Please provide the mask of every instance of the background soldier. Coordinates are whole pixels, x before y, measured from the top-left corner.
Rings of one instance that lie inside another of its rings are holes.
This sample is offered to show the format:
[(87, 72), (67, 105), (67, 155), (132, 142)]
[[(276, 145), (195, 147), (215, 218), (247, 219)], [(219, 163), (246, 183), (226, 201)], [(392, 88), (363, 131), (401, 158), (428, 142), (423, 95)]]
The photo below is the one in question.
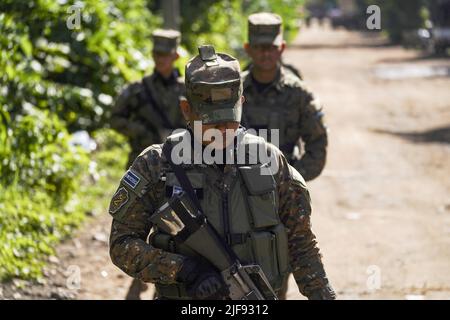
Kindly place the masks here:
[[(279, 129), (280, 147), (288, 160), (302, 175), (306, 181), (316, 178), (321, 172), (325, 164), (326, 157), (327, 135), (326, 128), (323, 122), (323, 114), (318, 101), (295, 74), (281, 65), (280, 60), (286, 45), (282, 36), (282, 20), (280, 16), (272, 13), (259, 13), (248, 16), (249, 42), (244, 45), (246, 52), (252, 60), (252, 64), (249, 70), (243, 73), (244, 91), (245, 101), (243, 111), (243, 125), (248, 128), (259, 129)], [(301, 159), (300, 156), (301, 144), (300, 138), (304, 144)]]
[[(180, 75), (178, 70), (174, 68), (174, 63), (179, 57), (177, 50), (180, 40), (180, 33), (174, 30), (166, 29), (157, 29), (152, 33), (153, 43), (153, 49), (152, 54), (155, 65), (154, 74), (145, 77), (139, 82), (133, 83), (126, 88), (119, 97), (112, 113), (111, 122), (112, 127), (129, 138), (131, 149), (128, 159), (127, 169), (140, 152), (150, 145), (163, 142), (168, 135), (176, 128), (184, 127), (184, 121), (179, 108), (179, 102), (185, 91), (184, 82)], [(130, 300), (139, 299), (141, 292), (146, 290), (147, 286), (140, 281), (134, 279), (125, 298)]]
[[(211, 128), (220, 130), (223, 144), (216, 145), (220, 139), (214, 140), (215, 151), (226, 147), (227, 152), (242, 146), (246, 150), (255, 150), (252, 145), (267, 148), (273, 156), (277, 169), (270, 175), (261, 175), (262, 161), (258, 158), (255, 164), (249, 164), (248, 157), (245, 164), (199, 164), (183, 164), (182, 168), (195, 191), (209, 221), (242, 261), (259, 264), (268, 278), (272, 287), (278, 292), (290, 266), (301, 293), (311, 299), (334, 299), (335, 295), (327, 279), (310, 222), (311, 207), (309, 194), (302, 177), (287, 161), (279, 149), (256, 136), (249, 134), (239, 127), (243, 98), (239, 64), (237, 60), (226, 54), (216, 54), (211, 46), (199, 47), (200, 55), (190, 60), (186, 67), (187, 101), (183, 99), (180, 105), (187, 122), (202, 120), (202, 133)], [(153, 145), (141, 153), (121, 180), (120, 185), (112, 199), (109, 211), (113, 218), (110, 242), (110, 253), (113, 263), (129, 275), (147, 282), (155, 283), (158, 295), (163, 298), (174, 299), (219, 299), (224, 297), (225, 290), (219, 272), (161, 230), (155, 230), (148, 238), (152, 225), (150, 218), (172, 195), (180, 192), (181, 187), (162, 151), (163, 145)], [(189, 129), (168, 137), (165, 143), (173, 145), (192, 138)], [(203, 135), (193, 137), (204, 146), (212, 144), (212, 139), (202, 139)], [(230, 129), (235, 133), (231, 138), (225, 134), (225, 129)], [(192, 149), (193, 140), (189, 140), (188, 146)]]
[(142, 81), (131, 84), (125, 89), (119, 97), (112, 113), (111, 122), (112, 127), (129, 138), (131, 149), (127, 168), (141, 151), (150, 145), (163, 142), (168, 135), (175, 129), (185, 126), (184, 121), (179, 109), (179, 98), (184, 95), (184, 83), (178, 70), (174, 68), (174, 63), (179, 57), (177, 50), (180, 40), (180, 35), (178, 31), (168, 29), (164, 30), (158, 29), (153, 32), (153, 57), (155, 65), (155, 69), (152, 75), (144, 77)]
[[(252, 64), (248, 71), (243, 73), (245, 103), (243, 110), (243, 125), (248, 128), (259, 129), (279, 129), (279, 142), (280, 148), (288, 160), (302, 175), (307, 181), (315, 178), (322, 172), (326, 159), (327, 133), (319, 103), (301, 80), (288, 68), (281, 63), (281, 57), (286, 45), (282, 35), (282, 20), (279, 15), (264, 12), (250, 15), (248, 19), (248, 42), (244, 46), (247, 53), (252, 60)], [(287, 277), (279, 297), (285, 300), (287, 291)], [(301, 139), (305, 143), (302, 151)]]

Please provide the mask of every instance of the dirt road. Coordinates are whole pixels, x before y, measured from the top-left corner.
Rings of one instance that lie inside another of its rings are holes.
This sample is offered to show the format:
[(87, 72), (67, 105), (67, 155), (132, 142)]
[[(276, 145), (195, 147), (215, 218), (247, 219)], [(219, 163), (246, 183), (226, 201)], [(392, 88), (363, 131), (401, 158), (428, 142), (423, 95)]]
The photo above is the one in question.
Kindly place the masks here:
[[(450, 298), (450, 77), (421, 78), (401, 78), (402, 73), (417, 76), (427, 70), (448, 70), (450, 61), (441, 59), (420, 59), (419, 52), (384, 46), (378, 35), (348, 33), (344, 31), (335, 32), (313, 29), (301, 34), (296, 42), (286, 54), (286, 61), (300, 68), (306, 81), (323, 103), (330, 131), (329, 154), (326, 168), (319, 178), (309, 183), (313, 204), (313, 228), (319, 240), (327, 272), (340, 298), (373, 299), (383, 298), (394, 299)], [(293, 299), (301, 297), (296, 293), (295, 282), (291, 281), (289, 297)], [(383, 76), (398, 79), (390, 80), (378, 78), (382, 70)]]
[[(318, 238), (329, 277), (340, 299), (417, 299), (450, 298), (450, 77), (429, 77), (430, 70), (437, 73), (450, 67), (450, 59), (421, 59), (418, 52), (385, 46), (378, 34), (362, 34), (313, 28), (301, 32), (300, 36), (285, 54), (285, 60), (300, 68), (307, 83), (323, 103), (330, 134), (328, 163), (322, 175), (309, 184), (313, 203), (313, 228)], [(111, 219), (106, 214), (93, 220), (71, 240), (58, 247), (58, 256), (49, 272), (48, 283), (59, 283), (59, 288), (53, 296), (83, 299), (124, 299), (130, 279), (110, 263), (107, 241)], [(79, 288), (71, 289), (65, 297), (67, 279), (73, 280), (73, 270), (80, 270)], [(301, 299), (292, 278), (288, 298)], [(149, 290), (143, 298), (151, 297)]]

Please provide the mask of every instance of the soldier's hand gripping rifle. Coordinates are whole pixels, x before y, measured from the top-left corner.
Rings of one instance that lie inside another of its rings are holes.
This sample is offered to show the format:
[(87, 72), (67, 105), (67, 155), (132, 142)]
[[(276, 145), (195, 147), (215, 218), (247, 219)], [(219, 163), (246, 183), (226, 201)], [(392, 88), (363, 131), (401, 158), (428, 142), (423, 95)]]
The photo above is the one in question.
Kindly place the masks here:
[(184, 244), (214, 265), (221, 273), (223, 279), (228, 288), (229, 294), (229, 298), (233, 300), (277, 300), (277, 297), (268, 280), (264, 274), (260, 266), (256, 264), (248, 265), (242, 265), (238, 258), (226, 242), (225, 243), (213, 226), (209, 223), (204, 214), (192, 206), (188, 196), (184, 191), (182, 193), (175, 195), (165, 204), (151, 217), (151, 221), (159, 228), (173, 237), (176, 242)]

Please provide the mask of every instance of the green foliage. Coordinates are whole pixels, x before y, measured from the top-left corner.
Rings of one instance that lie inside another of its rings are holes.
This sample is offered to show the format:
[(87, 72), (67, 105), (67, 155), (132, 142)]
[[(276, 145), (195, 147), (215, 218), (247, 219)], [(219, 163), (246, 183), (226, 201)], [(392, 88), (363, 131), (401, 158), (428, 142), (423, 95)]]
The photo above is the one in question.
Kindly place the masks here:
[(0, 186), (0, 240), (2, 244), (0, 248), (0, 281), (15, 277), (30, 279), (38, 278), (41, 274), (46, 255), (54, 253), (53, 246), (61, 239), (68, 235), (83, 219), (84, 212), (70, 208), (63, 209), (55, 205), (50, 195), (46, 192), (38, 191), (31, 193), (24, 193), (20, 187), (14, 186)]
[(255, 1), (249, 0), (251, 1), (243, 1), (243, 10), (246, 16), (247, 15), (257, 12), (264, 11), (273, 12), (280, 15), (283, 19), (284, 33), (285, 40), (289, 42), (293, 40), (297, 34), (299, 27), (299, 19), (302, 18), (300, 8), (305, 2), (305, 0), (275, 0)]
[(267, 11), (276, 13), (282, 16), (284, 24), (284, 31), (285, 38), (289, 41), (293, 40), (298, 30), (298, 20), (300, 15), (299, 10), (305, 0), (271, 0), (261, 1), (249, 0), (245, 1), (229, 0), (216, 1), (210, 0), (201, 1), (185, 0), (181, 2), (182, 19), (181, 30), (183, 35), (182, 44), (193, 54), (197, 54), (197, 46), (201, 44), (213, 44), (217, 51), (234, 54), (241, 58), (245, 56), (242, 49), (243, 44), (247, 39), (247, 18), (250, 14), (262, 11)]
[[(125, 166), (129, 149), (124, 137), (106, 128), (112, 102), (125, 84), (140, 78), (152, 69), (150, 33), (155, 27), (161, 25), (161, 19), (147, 9), (154, 2), (150, 0), (85, 0), (76, 2), (81, 7), (80, 25), (74, 29), (68, 28), (68, 22), (76, 22), (76, 11), (72, 6), (75, 2), (68, 0), (1, 0), (0, 5), (0, 243), (0, 281), (16, 277), (31, 279), (39, 278), (47, 256), (54, 253), (54, 246), (70, 234), (85, 218), (87, 212), (104, 214)], [(260, 10), (273, 11), (283, 16), (288, 41), (296, 32), (297, 8), (303, 0), (239, 1), (235, 0), (203, 1), (181, 0), (183, 44), (191, 54), (196, 54), (198, 44), (213, 43), (219, 51), (239, 54), (246, 37), (247, 15)], [(91, 154), (71, 145), (71, 133), (80, 129), (88, 129), (100, 148)], [(185, 51), (177, 65), (183, 69), (189, 55)]]
[[(86, 153), (78, 148), (72, 147), (69, 143), (70, 136), (60, 120), (55, 116), (31, 106), (27, 105), (23, 115), (17, 116), (14, 122), (6, 121), (0, 124), (0, 132), (6, 132), (5, 147), (0, 150), (2, 161), (0, 169), (0, 240), (2, 244), (0, 251), (0, 280), (11, 276), (28, 277), (38, 277), (42, 264), (42, 255), (52, 252), (52, 244), (69, 233), (82, 220), (83, 212), (71, 205), (74, 200), (74, 193), (83, 174), (88, 168), (89, 161)], [(3, 110), (3, 114), (8, 119), (8, 114)]]
[(64, 204), (75, 187), (77, 179), (87, 167), (88, 160), (86, 154), (81, 150), (69, 145), (69, 136), (62, 122), (55, 116), (46, 111), (42, 111), (27, 104), (23, 115), (19, 115), (11, 125), (8, 131), (6, 144), (9, 148), (3, 152), (0, 181), (4, 185), (15, 185), (24, 192), (31, 193), (37, 190), (54, 194), (55, 204)]
[(234, 52), (242, 45), (243, 39), (243, 17), (241, 11), (241, 1), (233, 0), (225, 1), (203, 0), (205, 1), (186, 0), (180, 2), (182, 15), (181, 20), (182, 44), (190, 53), (197, 54), (197, 46), (204, 44), (213, 44), (218, 52)]
[(102, 126), (107, 118), (112, 102), (125, 83), (140, 78), (154, 63), (149, 59), (151, 50), (150, 32), (158, 22), (145, 7), (146, 0), (112, 1), (82, 0), (80, 27), (72, 30), (65, 25), (68, 21), (73, 22), (76, 12), (69, 9), (74, 2), (47, 0), (34, 1), (22, 0), (5, 0), (0, 3), (0, 80), (1, 104), (7, 104), (7, 109), (13, 118), (22, 113), (24, 104), (28, 103), (56, 114), (67, 123), (69, 130), (84, 129), (91, 130)]
[(39, 277), (47, 255), (51, 254), (56, 243), (71, 233), (84, 220), (86, 212), (105, 211), (114, 188), (123, 171), (128, 151), (124, 138), (108, 130), (94, 131), (94, 135), (104, 146), (90, 158), (86, 152), (70, 144), (70, 132), (80, 129), (94, 130), (105, 125), (113, 100), (125, 84), (139, 78), (152, 67), (153, 62), (149, 59), (151, 50), (150, 32), (158, 22), (145, 7), (146, 0), (106, 0), (102, 1), (88, 0), (77, 2), (82, 6), (79, 28), (70, 30), (66, 24), (76, 12), (70, 9), (74, 1), (35, 0), (2, 0), (0, 4), (0, 242), (0, 280), (16, 277), (33, 279)]
[[(70, 235), (73, 230), (85, 219), (86, 211), (95, 214), (104, 214), (114, 190), (116, 184), (123, 172), (129, 150), (124, 137), (108, 129), (103, 129), (92, 134), (101, 147), (91, 155), (91, 161), (87, 163), (86, 154), (77, 153), (84, 160), (77, 163), (78, 171), (69, 168), (74, 179), (70, 183), (66, 180), (67, 201), (62, 204), (58, 192), (48, 192), (45, 187), (33, 184), (34, 180), (17, 182), (12, 184), (0, 183), (0, 243), (0, 281), (16, 277), (27, 279), (35, 279), (41, 277), (47, 256), (54, 253), (54, 246), (62, 239)], [(68, 146), (65, 142), (67, 137), (58, 138), (58, 142), (66, 150), (60, 150), (60, 154), (68, 152)], [(63, 171), (58, 170), (59, 174), (65, 175)], [(69, 166), (62, 162), (61, 165)], [(19, 128), (25, 127), (19, 124)], [(82, 169), (80, 163), (84, 164)], [(77, 157), (72, 153), (73, 158)]]

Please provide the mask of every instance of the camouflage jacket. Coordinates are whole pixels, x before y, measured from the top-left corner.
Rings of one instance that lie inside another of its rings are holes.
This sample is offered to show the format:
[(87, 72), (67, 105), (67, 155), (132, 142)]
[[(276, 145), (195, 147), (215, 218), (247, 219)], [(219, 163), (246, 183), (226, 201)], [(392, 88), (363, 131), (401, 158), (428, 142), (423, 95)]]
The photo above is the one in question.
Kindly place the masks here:
[[(169, 166), (162, 152), (162, 145), (153, 145), (148, 148), (137, 157), (130, 169), (134, 172), (131, 179), (128, 173), (124, 176), (116, 193), (112, 198), (109, 211), (113, 218), (110, 240), (110, 255), (113, 263), (130, 276), (146, 282), (165, 284), (176, 284), (177, 275), (183, 264), (185, 257), (181, 255), (159, 249), (150, 245), (147, 240), (152, 228), (150, 217), (152, 213), (164, 203), (165, 187), (165, 172), (170, 171)], [(279, 168), (275, 177), (276, 187), (275, 191), (278, 195), (278, 212), (281, 222), (285, 227), (287, 233), (289, 264), (301, 293), (309, 298), (334, 298), (334, 293), (328, 282), (314, 235), (312, 231), (310, 218), (311, 214), (310, 197), (303, 178), (293, 167), (289, 165), (281, 152), (274, 146), (267, 144), (274, 153)], [(221, 171), (217, 173), (225, 176), (228, 164), (223, 171), (214, 165), (193, 165), (205, 172), (212, 169)], [(134, 189), (129, 186), (132, 182)]]
[(175, 71), (169, 79), (165, 79), (156, 72), (149, 76), (144, 77), (142, 81), (133, 83), (124, 89), (118, 98), (112, 112), (111, 121), (111, 125), (114, 129), (128, 137), (132, 149), (130, 155), (129, 166), (137, 155), (148, 146), (157, 143), (162, 143), (165, 139), (174, 129), (185, 127), (185, 123), (179, 107), (179, 99), (183, 96), (185, 91), (184, 80), (178, 76), (178, 72)]
[[(284, 67), (280, 67), (280, 71), (275, 81), (263, 88), (262, 92), (258, 92), (258, 86), (251, 74), (251, 69), (242, 74), (245, 100), (243, 110), (242, 125), (248, 128), (259, 129), (279, 129), (279, 146), (289, 161), (302, 175), (307, 181), (315, 178), (320, 174), (324, 167), (326, 159), (327, 137), (327, 131), (323, 119), (323, 113), (319, 102), (296, 75)], [(296, 145), (302, 156), (293, 153)]]

